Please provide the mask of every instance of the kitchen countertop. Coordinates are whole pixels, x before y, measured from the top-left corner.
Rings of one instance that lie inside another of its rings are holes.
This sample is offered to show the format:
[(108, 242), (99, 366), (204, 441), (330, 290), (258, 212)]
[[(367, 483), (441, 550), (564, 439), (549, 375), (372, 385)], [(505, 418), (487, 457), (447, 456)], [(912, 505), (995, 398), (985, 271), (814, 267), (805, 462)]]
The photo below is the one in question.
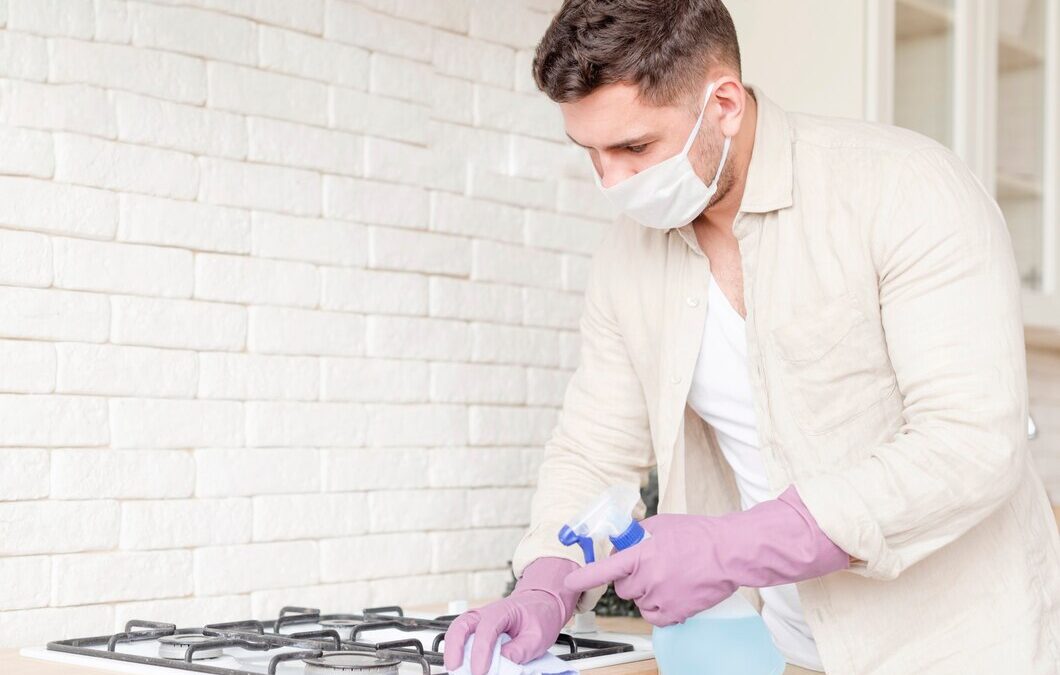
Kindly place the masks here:
[[(19, 655), (17, 648), (0, 649), (0, 672), (4, 675), (65, 675), (71, 673), (75, 675), (114, 675), (114, 671), (80, 667), (74, 667), (64, 664), (27, 658)], [(600, 627), (610, 631), (639, 634), (650, 634), (651, 625), (641, 619), (621, 617), (598, 617), (597, 622)], [(659, 675), (654, 659), (587, 671), (597, 675)], [(1060, 527), (1060, 505), (1055, 505), (1052, 510)], [(444, 607), (421, 608), (430, 611), (444, 611)], [(473, 606), (482, 603), (472, 603)]]

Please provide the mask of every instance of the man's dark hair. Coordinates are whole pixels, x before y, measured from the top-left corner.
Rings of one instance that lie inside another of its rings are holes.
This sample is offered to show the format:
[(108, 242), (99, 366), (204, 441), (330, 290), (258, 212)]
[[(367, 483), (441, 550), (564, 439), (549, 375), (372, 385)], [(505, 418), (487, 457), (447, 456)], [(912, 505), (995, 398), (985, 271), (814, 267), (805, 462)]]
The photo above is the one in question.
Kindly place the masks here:
[(638, 85), (642, 99), (653, 105), (670, 105), (684, 98), (701, 84), (708, 69), (720, 65), (729, 66), (740, 77), (740, 53), (735, 27), (728, 11), (721, 0), (566, 0), (554, 18), (538, 46), (532, 64), (533, 74), (538, 87), (555, 102), (571, 102), (579, 100), (600, 86), (622, 81)]

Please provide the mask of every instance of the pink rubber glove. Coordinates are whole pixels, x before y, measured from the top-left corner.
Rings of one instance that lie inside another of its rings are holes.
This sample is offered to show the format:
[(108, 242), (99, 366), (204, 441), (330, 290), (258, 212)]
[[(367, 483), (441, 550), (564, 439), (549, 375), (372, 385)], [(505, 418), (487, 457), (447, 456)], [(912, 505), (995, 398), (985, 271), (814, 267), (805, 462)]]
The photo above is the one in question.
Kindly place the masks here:
[(564, 587), (564, 578), (580, 565), (567, 559), (555, 557), (543, 557), (535, 560), (525, 568), (512, 593), (507, 597), (478, 609), (464, 613), (452, 622), (446, 633), (444, 641), (444, 665), (447, 670), (453, 671), (463, 663), (465, 644), (470, 634), (475, 633), (470, 662), (472, 675), (484, 675), (489, 669), (494, 646), (500, 634), (506, 633), (513, 639), (501, 647), (501, 655), (514, 662), (522, 664), (541, 656), (554, 644), (562, 628), (571, 617), (580, 593)]
[(644, 520), (641, 525), (652, 535), (628, 549), (612, 553), (608, 558), (572, 571), (564, 581), (569, 590), (580, 592), (614, 581), (616, 594), (623, 598), (634, 600), (646, 620), (658, 627), (678, 623), (728, 598), (739, 586), (768, 587), (818, 577), (849, 566), (850, 558), (821, 531), (794, 488), (790, 486), (775, 499), (762, 502), (747, 510), (718, 517), (693, 515), (661, 514)]

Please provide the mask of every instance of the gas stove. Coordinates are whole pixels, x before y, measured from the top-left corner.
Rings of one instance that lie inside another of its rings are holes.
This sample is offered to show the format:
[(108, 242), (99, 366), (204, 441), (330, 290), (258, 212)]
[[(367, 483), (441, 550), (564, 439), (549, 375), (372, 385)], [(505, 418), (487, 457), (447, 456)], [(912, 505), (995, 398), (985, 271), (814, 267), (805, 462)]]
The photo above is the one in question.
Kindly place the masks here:
[[(282, 608), (277, 619), (268, 621), (250, 620), (208, 624), (201, 627), (176, 628), (176, 624), (133, 619), (127, 622), (124, 631), (116, 634), (58, 640), (47, 643), (46, 648), (32, 647), (19, 651), (24, 656), (123, 672), (170, 674), (177, 670), (228, 675), (262, 674), (279, 675), (314, 674), (431, 675), (444, 672), (442, 652), (445, 632), (456, 615), (434, 616), (411, 616), (397, 606), (368, 608), (358, 613), (323, 614), (315, 608), (288, 606)], [(550, 651), (580, 670), (651, 658), (651, 642), (644, 636), (596, 632), (590, 636), (562, 634)]]

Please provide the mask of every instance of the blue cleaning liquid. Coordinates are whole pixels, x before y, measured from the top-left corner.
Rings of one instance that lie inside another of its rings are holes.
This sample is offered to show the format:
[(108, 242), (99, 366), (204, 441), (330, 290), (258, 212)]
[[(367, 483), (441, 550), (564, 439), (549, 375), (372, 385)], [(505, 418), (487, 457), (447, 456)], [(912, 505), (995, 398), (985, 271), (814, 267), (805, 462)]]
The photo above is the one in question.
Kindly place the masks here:
[(758, 614), (741, 617), (719, 618), (704, 612), (691, 617), (682, 623), (664, 627), (654, 627), (652, 640), (659, 669), (663, 675), (780, 675), (786, 667), (785, 661), (776, 648), (765, 624)]

